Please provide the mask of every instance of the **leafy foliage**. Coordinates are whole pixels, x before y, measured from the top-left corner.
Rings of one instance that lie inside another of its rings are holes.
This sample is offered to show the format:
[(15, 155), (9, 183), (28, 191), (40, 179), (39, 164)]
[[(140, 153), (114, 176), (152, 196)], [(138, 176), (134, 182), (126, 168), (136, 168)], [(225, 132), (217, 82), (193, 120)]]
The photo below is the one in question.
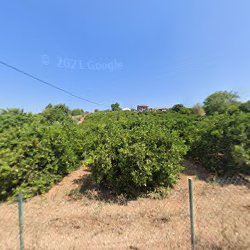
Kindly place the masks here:
[(46, 122), (51, 124), (57, 122), (57, 123), (68, 122), (72, 122), (72, 120), (70, 116), (71, 115), (71, 111), (70, 110), (66, 105), (62, 104), (58, 104), (53, 106), (52, 104), (49, 104), (41, 114), (42, 118), (43, 118), (42, 121)]
[(117, 103), (111, 104), (111, 110), (113, 111), (117, 111), (121, 110), (120, 105), (120, 104), (116, 102)]
[(250, 121), (249, 102), (243, 103), (237, 102), (237, 95), (230, 92), (218, 92), (205, 99), (204, 106), (209, 115), (204, 115), (203, 106), (197, 105), (190, 110), (182, 105), (176, 105), (169, 112), (126, 112), (120, 111), (119, 104), (114, 106), (112, 110), (94, 112), (86, 116), (83, 123), (78, 125), (72, 118), (73, 114), (83, 113), (81, 109), (71, 110), (63, 104), (55, 105), (48, 105), (41, 114), (26, 113), (19, 109), (0, 110), (0, 200), (12, 199), (20, 190), (28, 197), (45, 192), (55, 183), (78, 166), (83, 161), (91, 166), (94, 178), (99, 185), (131, 196), (135, 196), (148, 191), (156, 190), (174, 185), (182, 169), (181, 162), (185, 156), (199, 161), (210, 171), (219, 174), (239, 172), (250, 173)]
[(250, 113), (250, 100), (244, 103), (241, 103), (239, 107), (240, 110), (244, 112)]
[(70, 111), (71, 115), (74, 116), (83, 115), (84, 114), (84, 110), (82, 109), (74, 109)]
[(200, 159), (204, 166), (210, 170), (219, 174), (227, 172), (235, 173), (240, 171), (241, 172), (250, 173), (250, 152), (249, 148), (250, 144), (250, 114), (246, 114), (239, 112), (232, 115), (222, 114), (221, 115), (217, 114), (205, 118), (199, 125), (199, 135), (191, 150), (192, 154)]
[(173, 106), (172, 109), (173, 111), (183, 114), (191, 114), (192, 112), (190, 109), (186, 107), (182, 104), (177, 104)]
[(69, 130), (71, 128), (60, 125), (53, 125), (49, 126), (40, 124), (35, 120), (31, 125), (27, 124), (21, 128), (11, 128), (2, 134), (0, 138), (0, 180), (1, 184), (0, 189), (0, 197), (5, 198), (15, 196), (18, 191), (22, 191), (25, 195), (27, 197), (44, 192), (63, 176), (65, 175), (75, 168), (80, 163), (71, 143)]
[(175, 104), (172, 108), (173, 111), (178, 112), (185, 106), (182, 104)]
[(56, 112), (47, 112), (54, 108), (50, 106), (46, 109), (45, 114), (37, 115), (30, 114), (17, 109), (3, 110), (0, 115), (0, 200), (3, 199), (14, 197), (18, 191), (22, 191), (26, 197), (30, 197), (36, 194), (44, 192), (65, 175), (77, 167), (80, 160), (77, 140), (82, 137), (77, 126), (71, 121), (67, 121), (68, 118), (62, 119), (63, 114), (52, 116), (48, 115)]
[(207, 115), (210, 115), (215, 113), (216, 112), (220, 114), (228, 112), (233, 112), (237, 110), (239, 105), (240, 104), (236, 101), (239, 97), (236, 93), (224, 91), (219, 91), (210, 95), (205, 99), (204, 103), (204, 107)]
[(175, 183), (182, 168), (180, 163), (187, 150), (187, 147), (182, 139), (179, 137), (178, 132), (172, 132), (158, 125), (149, 123), (143, 123), (129, 129), (125, 128), (119, 124), (113, 124), (100, 130), (98, 145), (92, 152), (93, 160), (93, 175), (97, 183), (114, 190), (129, 195), (134, 196), (141, 192), (155, 189), (156, 187), (167, 186), (171, 186)]
[(30, 113), (25, 113), (23, 110), (15, 108), (11, 108), (13, 109), (4, 109), (0, 110), (0, 133), (12, 127), (17, 127), (21, 126), (26, 123), (30, 123), (33, 120), (34, 116)]

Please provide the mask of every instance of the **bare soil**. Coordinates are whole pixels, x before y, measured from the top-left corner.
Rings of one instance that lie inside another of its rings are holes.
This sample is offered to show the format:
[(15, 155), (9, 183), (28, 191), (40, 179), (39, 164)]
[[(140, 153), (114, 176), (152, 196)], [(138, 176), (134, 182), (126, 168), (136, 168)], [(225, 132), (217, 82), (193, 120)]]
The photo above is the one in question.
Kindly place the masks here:
[[(25, 249), (159, 249), (191, 249), (190, 238), (190, 228), (187, 178), (192, 177), (194, 186), (195, 216), (196, 249), (250, 249), (250, 200), (249, 183), (241, 176), (214, 180), (203, 170), (198, 171), (197, 166), (187, 162), (187, 171), (183, 174), (174, 189), (164, 199), (142, 198), (128, 202), (123, 196), (114, 198), (96, 190), (94, 186), (89, 185), (90, 175), (89, 170), (83, 167), (66, 177), (46, 194), (32, 198), (24, 203), (24, 209)], [(18, 207), (16, 203), (5, 203), (0, 205), (0, 249), (19, 249)]]

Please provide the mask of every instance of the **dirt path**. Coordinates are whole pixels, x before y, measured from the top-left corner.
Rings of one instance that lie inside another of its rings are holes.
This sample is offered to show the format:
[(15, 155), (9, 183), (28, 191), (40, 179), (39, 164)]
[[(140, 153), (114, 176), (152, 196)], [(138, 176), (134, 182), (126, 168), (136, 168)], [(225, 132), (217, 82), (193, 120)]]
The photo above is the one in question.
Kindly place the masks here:
[(71, 173), (67, 176), (63, 178), (63, 180), (50, 189), (48, 193), (44, 194), (43, 197), (50, 200), (58, 200), (67, 199), (70, 197), (68, 196), (71, 191), (79, 187), (79, 182), (80, 182), (84, 175), (88, 175), (90, 173), (86, 167), (82, 166), (77, 170)]

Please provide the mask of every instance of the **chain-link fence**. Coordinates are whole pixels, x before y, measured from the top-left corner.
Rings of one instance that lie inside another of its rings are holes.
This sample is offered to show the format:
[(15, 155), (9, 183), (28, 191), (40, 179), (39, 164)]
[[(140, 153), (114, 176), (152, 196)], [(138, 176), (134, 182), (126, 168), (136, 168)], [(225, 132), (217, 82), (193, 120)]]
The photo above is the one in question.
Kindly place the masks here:
[[(104, 197), (95, 190), (81, 192), (77, 190), (61, 197), (38, 196), (23, 203), (24, 249), (150, 249), (192, 249), (189, 198), (189, 191), (187, 177), (183, 176), (178, 184), (165, 198), (159, 200), (155, 197), (145, 198), (127, 202), (122, 196), (112, 201)], [(243, 177), (239, 177), (215, 179), (208, 181), (193, 176), (194, 217), (195, 249), (250, 249), (250, 201), (249, 182)], [(19, 233), (18, 204), (17, 202), (10, 204), (0, 204), (0, 249), (20, 249)]]

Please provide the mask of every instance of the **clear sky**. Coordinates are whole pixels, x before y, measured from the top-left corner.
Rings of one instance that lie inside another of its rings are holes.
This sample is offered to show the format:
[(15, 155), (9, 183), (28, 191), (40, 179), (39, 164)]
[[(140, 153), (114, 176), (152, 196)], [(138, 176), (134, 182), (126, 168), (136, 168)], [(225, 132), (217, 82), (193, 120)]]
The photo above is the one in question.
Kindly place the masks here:
[[(116, 101), (120, 103), (122, 107), (134, 107), (138, 104), (147, 104), (154, 107), (171, 106), (177, 103), (182, 103), (187, 106), (191, 106), (198, 102), (202, 102), (207, 95), (219, 90), (229, 90), (236, 91), (242, 96), (242, 100), (250, 99), (250, 0), (134, 0), (67, 0), (25, 0), (1, 1), (0, 14), (0, 60), (19, 68), (44, 80), (50, 82), (75, 94), (107, 106)], [(73, 108), (78, 107), (85, 110), (102, 109), (106, 108), (76, 99), (11, 70), (0, 65), (0, 108), (17, 107), (23, 108), (27, 111), (39, 112), (49, 103), (64, 103)]]

